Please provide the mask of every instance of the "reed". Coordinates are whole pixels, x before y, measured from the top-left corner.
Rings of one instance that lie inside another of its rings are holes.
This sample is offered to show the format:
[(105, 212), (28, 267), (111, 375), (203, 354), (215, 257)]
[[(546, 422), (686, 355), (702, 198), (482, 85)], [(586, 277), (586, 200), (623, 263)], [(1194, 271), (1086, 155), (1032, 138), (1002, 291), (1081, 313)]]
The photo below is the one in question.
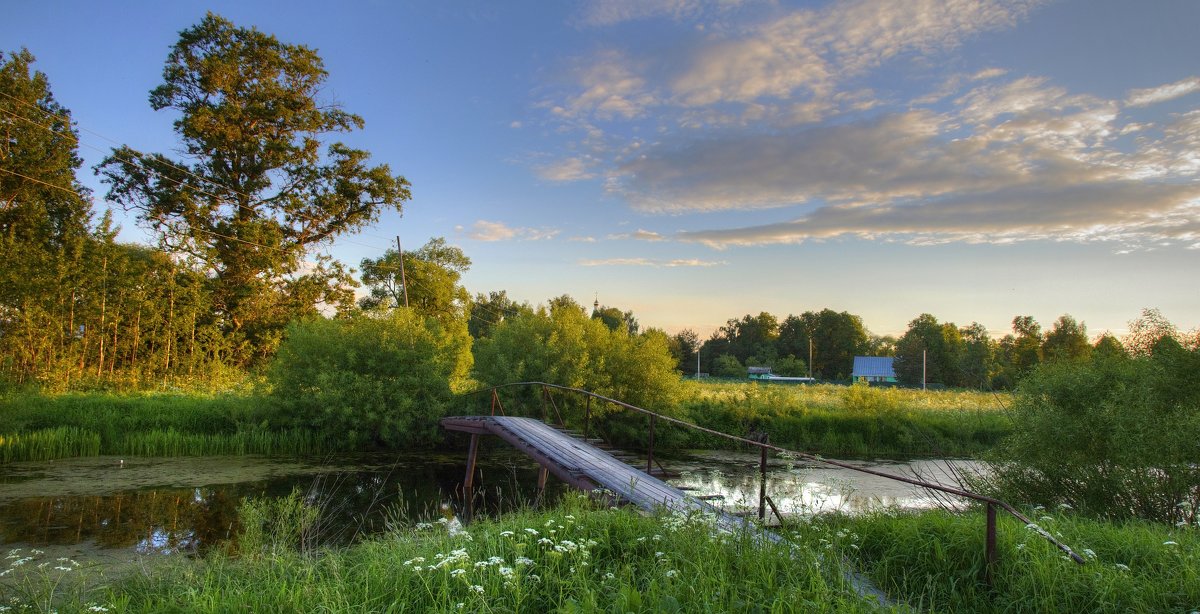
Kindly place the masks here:
[(20, 461), (40, 461), (83, 456), (94, 456), (100, 454), (101, 442), (99, 434), (75, 427), (58, 427), (16, 434), (0, 435), (0, 462), (6, 463)]

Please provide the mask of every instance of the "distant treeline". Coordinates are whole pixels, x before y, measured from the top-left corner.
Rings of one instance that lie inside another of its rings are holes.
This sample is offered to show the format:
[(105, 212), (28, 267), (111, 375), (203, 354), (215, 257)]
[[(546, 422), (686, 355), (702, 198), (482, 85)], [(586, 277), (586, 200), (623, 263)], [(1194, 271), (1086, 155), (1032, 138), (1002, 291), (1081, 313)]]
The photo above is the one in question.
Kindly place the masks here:
[(912, 320), (901, 337), (871, 335), (858, 315), (826, 309), (788, 316), (782, 320), (767, 312), (730, 320), (701, 344), (695, 332), (687, 329), (671, 337), (671, 349), (683, 374), (707, 373), (716, 377), (746, 378), (748, 366), (771, 367), (776, 374), (787, 376), (810, 376), (829, 381), (850, 380), (855, 356), (895, 356), (895, 371), (900, 384), (919, 386), (923, 381), (953, 387), (984, 389), (1009, 389), (1040, 363), (1087, 362), (1095, 355), (1147, 355), (1156, 341), (1167, 337), (1192, 350), (1200, 345), (1200, 331), (1182, 333), (1155, 309), (1147, 309), (1130, 324), (1130, 333), (1120, 340), (1108, 334), (1090, 340), (1085, 324), (1068, 315), (1062, 315), (1047, 332), (1032, 316), (1016, 316), (1012, 322), (1012, 332), (997, 339), (979, 322), (962, 327), (950, 322), (939, 322), (934, 315), (922, 314)]

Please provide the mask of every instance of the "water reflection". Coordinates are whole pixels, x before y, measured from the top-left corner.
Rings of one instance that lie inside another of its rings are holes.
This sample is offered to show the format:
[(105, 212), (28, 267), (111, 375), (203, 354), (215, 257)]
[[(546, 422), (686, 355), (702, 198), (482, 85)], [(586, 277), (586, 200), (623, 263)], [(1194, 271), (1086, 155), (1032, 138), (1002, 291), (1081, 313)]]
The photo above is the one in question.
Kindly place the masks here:
[[(437, 517), (443, 504), (450, 503), (463, 518), (462, 487), (465, 453), (413, 454), (301, 459), (254, 457), (156, 458), (121, 459), (106, 457), (0, 465), (0, 539), (11, 548), (82, 545), (149, 554), (202, 553), (238, 534), (237, 508), (243, 497), (284, 497), (298, 487), (308, 502), (322, 508), (320, 544), (335, 545), (384, 530), (388, 512), (413, 521)], [(766, 490), (783, 514), (834, 511), (858, 512), (880, 506), (931, 507), (936, 501), (917, 487), (817, 464), (789, 464), (785, 459), (771, 458)], [(683, 475), (670, 481), (698, 495), (722, 495), (726, 510), (758, 510), (758, 455), (723, 452), (699, 452), (664, 460), (666, 467)], [(536, 500), (537, 464), (506, 446), (482, 452), (475, 488), (475, 513), (495, 514)], [(861, 462), (894, 473), (918, 474), (951, 483), (945, 469), (969, 470), (973, 465), (965, 461), (916, 461), (907, 463)], [(568, 487), (552, 478), (543, 501), (553, 503)]]
[[(836, 511), (858, 513), (889, 507), (909, 509), (932, 508), (943, 501), (920, 487), (809, 461), (793, 461), (776, 457), (768, 461), (766, 492), (783, 514), (809, 514)], [(720, 496), (709, 502), (731, 511), (757, 510), (760, 484), (758, 454), (748, 453), (701, 451), (671, 459), (665, 466), (681, 475), (669, 482), (699, 496)], [(913, 461), (842, 461), (850, 464), (954, 486), (954, 474), (978, 470), (977, 463), (965, 460), (917, 460)]]
[[(243, 497), (282, 497), (299, 488), (308, 502), (322, 508), (320, 543), (334, 545), (384, 530), (389, 513), (414, 520), (438, 516), (443, 503), (461, 506), (462, 455), (425, 454), (309, 459), (284, 459), (257, 457), (155, 458), (121, 459), (102, 457), (0, 466), (0, 541), (7, 545), (39, 547), (88, 543), (100, 549), (123, 549), (145, 554), (203, 553), (238, 533), (237, 508)], [(475, 501), (476, 513), (497, 513), (535, 499), (536, 465), (526, 457), (508, 450), (493, 450), (480, 459)], [(547, 490), (545, 499), (552, 502), (566, 487), (554, 483)]]

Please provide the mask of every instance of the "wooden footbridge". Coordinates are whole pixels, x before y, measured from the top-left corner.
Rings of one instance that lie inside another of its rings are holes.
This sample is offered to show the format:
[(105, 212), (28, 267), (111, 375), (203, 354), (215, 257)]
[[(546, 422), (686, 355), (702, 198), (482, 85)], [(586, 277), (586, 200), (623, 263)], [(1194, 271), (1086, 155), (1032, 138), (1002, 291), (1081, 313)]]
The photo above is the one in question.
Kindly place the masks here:
[(597, 492), (612, 496), (646, 510), (697, 511), (714, 515), (720, 528), (727, 531), (744, 530), (754, 527), (746, 519), (723, 511), (666, 483), (654, 475), (633, 467), (607, 451), (534, 418), (499, 416), (447, 417), (440, 422), (446, 430), (466, 432), (471, 435), (464, 488), (472, 489), (480, 435), (495, 435), (536, 460), (540, 465), (538, 483), (539, 490), (543, 488), (550, 473), (569, 485), (587, 492)]
[[(998, 558), (996, 543), (996, 511), (1004, 511), (1028, 526), (1036, 527), (1029, 518), (1001, 500), (956, 488), (849, 464), (771, 445), (764, 434), (754, 439), (727, 434), (657, 413), (584, 390), (540, 382), (521, 382), (494, 387), (481, 392), (490, 393), (491, 406), (488, 415), (449, 417), (441, 420), (442, 428), (468, 433), (470, 441), (464, 486), (470, 500), (481, 435), (495, 435), (536, 460), (540, 465), (538, 487), (543, 489), (550, 472), (567, 484), (588, 492), (601, 492), (647, 510), (697, 511), (714, 514), (719, 528), (729, 531), (752, 529), (768, 541), (779, 542), (784, 538), (740, 516), (723, 511), (659, 479), (654, 474), (654, 452), (656, 429), (659, 422), (699, 431), (758, 449), (760, 453), (760, 475), (759, 520), (765, 519), (767, 505), (783, 521), (766, 491), (766, 467), (769, 452), (873, 475), (914, 485), (935, 492), (969, 499), (984, 505), (986, 510), (984, 582), (990, 586)], [(593, 444), (602, 441), (591, 437), (593, 399), (647, 418), (646, 470), (637, 469)], [(499, 395), (500, 390), (516, 387), (541, 389), (541, 418), (507, 416)], [(580, 432), (569, 432), (552, 391), (576, 394), (585, 399)], [(1040, 530), (1039, 534), (1080, 564), (1086, 563), (1082, 557), (1048, 533)], [(855, 573), (847, 578), (860, 593), (883, 596)], [(556, 427), (551, 425), (551, 408)]]

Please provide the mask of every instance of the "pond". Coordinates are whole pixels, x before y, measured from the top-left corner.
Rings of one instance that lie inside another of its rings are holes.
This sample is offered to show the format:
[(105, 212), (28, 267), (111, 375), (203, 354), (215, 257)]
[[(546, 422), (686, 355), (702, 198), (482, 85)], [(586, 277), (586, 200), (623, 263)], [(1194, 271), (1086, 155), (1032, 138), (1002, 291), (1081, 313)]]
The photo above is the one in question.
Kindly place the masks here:
[[(321, 543), (335, 545), (384, 530), (388, 517), (414, 521), (439, 516), (445, 506), (459, 507), (465, 459), (463, 451), (312, 458), (230, 457), (136, 458), (96, 457), (0, 465), (0, 539), (5, 547), (53, 549), (56, 555), (89, 559), (143, 555), (199, 554), (237, 534), (237, 506), (243, 497), (281, 497), (297, 489), (323, 509)], [(930, 507), (937, 502), (919, 488), (837, 468), (792, 463), (773, 457), (768, 470), (768, 493), (783, 514), (838, 510), (854, 512), (879, 506)], [(754, 454), (699, 450), (662, 460), (664, 465), (679, 476), (669, 481), (698, 495), (721, 495), (711, 502), (727, 509), (757, 509), (758, 457)], [(497, 446), (481, 451), (476, 512), (495, 513), (536, 501), (536, 463), (511, 449)], [(964, 461), (919, 461), (905, 463), (859, 461), (864, 465), (902, 474), (945, 479), (947, 470), (970, 468)], [(554, 501), (568, 488), (552, 478), (543, 500)]]

